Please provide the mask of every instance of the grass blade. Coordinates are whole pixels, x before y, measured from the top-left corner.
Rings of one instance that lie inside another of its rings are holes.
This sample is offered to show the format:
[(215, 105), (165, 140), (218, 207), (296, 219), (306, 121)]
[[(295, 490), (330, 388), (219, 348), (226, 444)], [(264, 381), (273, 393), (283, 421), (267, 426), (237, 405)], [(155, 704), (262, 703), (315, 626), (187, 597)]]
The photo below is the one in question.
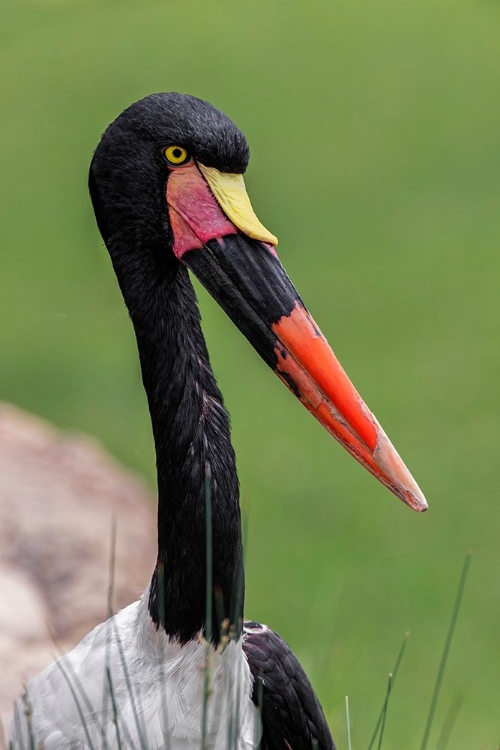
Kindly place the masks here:
[(378, 746), (378, 750), (381, 750), (385, 728), (387, 713), (388, 705), (393, 683), (393, 677), (392, 673), (389, 673), (388, 678), (387, 690), (382, 713), (382, 717), (380, 733), (379, 741)]
[(113, 721), (115, 725), (116, 732), (117, 746), (118, 750), (122, 750), (122, 745), (119, 728), (118, 719), (118, 714), (115, 697), (114, 691), (112, 683), (111, 674), (108, 666), (106, 672), (109, 688), (111, 699), (113, 715)]
[(378, 734), (379, 730), (385, 722), (385, 718), (387, 711), (389, 699), (398, 673), (401, 662), (405, 652), (410, 633), (411, 632), (407, 631), (402, 642), (393, 670), (391, 674), (390, 685), (387, 690), (383, 705), (380, 713), (369, 745), (368, 750), (372, 750)]
[(457, 693), (452, 701), (444, 720), (437, 744), (437, 750), (446, 750), (450, 738), (459, 712), (463, 703), (464, 697), (463, 693)]
[(347, 736), (348, 750), (352, 750), (351, 735), (350, 721), (349, 706), (349, 700), (347, 694), (345, 697), (345, 708), (346, 718)]
[[(146, 742), (146, 734), (140, 720), (139, 712), (137, 706), (132, 686), (123, 648), (115, 618), (111, 618), (111, 622), (114, 629), (114, 634), (124, 677), (127, 691), (130, 698), (133, 717), (136, 728), (138, 733), (141, 750), (148, 750)], [(137, 699), (139, 700), (141, 694), (137, 694)], [(141, 715), (142, 713), (142, 706), (141, 708)]]
[(444, 647), (439, 667), (435, 686), (421, 746), (421, 750), (426, 750), (435, 714), (445, 670), (457, 620), (460, 608), (472, 554), (470, 549), (466, 555), (460, 579), (451, 621)]
[(87, 742), (90, 750), (96, 750), (91, 739), (86, 720), (75, 689), (71, 682), (70, 678), (62, 664), (62, 659), (55, 661), (56, 667), (60, 670), (67, 684), (70, 691), (83, 727)]
[(211, 470), (207, 461), (205, 468), (205, 505), (206, 527), (206, 609), (205, 636), (206, 642), (205, 647), (206, 651), (205, 664), (204, 687), (202, 722), (202, 746), (203, 750), (208, 748), (207, 732), (208, 728), (208, 706), (210, 695), (210, 665), (212, 630), (212, 529), (211, 490)]
[(232, 613), (230, 613), (231, 619), (229, 634), (231, 638), (241, 638), (243, 627), (243, 618), (241, 614), (244, 602), (245, 584), (245, 579), (244, 570), (247, 545), (249, 521), (250, 501), (247, 496), (243, 505), (241, 513), (242, 525), (242, 547), (243, 551), (239, 569), (237, 573), (238, 578)]
[[(107, 608), (107, 621), (114, 615), (114, 600), (116, 557), (117, 525), (117, 516), (114, 511), (111, 518), (110, 535), (110, 547), (108, 573)], [(108, 746), (106, 728), (105, 724), (108, 713), (108, 692), (107, 681), (109, 683), (110, 641), (107, 641), (105, 649), (105, 678), (103, 682), (102, 709), (101, 707), (103, 720), (101, 727), (101, 739), (103, 750), (107, 750)], [(104, 627), (108, 627), (107, 623)]]
[(6, 735), (3, 723), (0, 717), (0, 749), (2, 750), (6, 750), (7, 746), (6, 739)]
[(35, 750), (35, 739), (33, 731), (32, 716), (32, 708), (31, 703), (29, 699), (28, 692), (27, 687), (22, 696), (22, 700), (24, 704), (24, 714), (26, 719), (27, 725), (29, 732), (29, 750)]
[[(263, 691), (263, 677), (262, 675), (258, 681), (257, 712), (257, 716), (255, 724), (254, 739), (254, 746), (255, 750), (260, 750), (261, 746), (262, 722)], [(263, 674), (261, 669), (260, 675)]]
[(116, 559), (117, 527), (117, 517), (116, 512), (114, 512), (111, 519), (110, 540), (110, 550), (108, 574), (107, 608), (107, 618), (111, 618), (114, 613), (114, 599), (115, 581)]
[[(165, 750), (170, 750), (170, 737), (166, 689), (165, 672), (165, 660), (164, 643), (166, 636), (165, 632), (161, 633), (161, 628), (158, 628), (158, 655), (160, 675), (160, 686), (162, 698), (162, 708), (164, 716), (162, 729), (165, 743)], [(158, 562), (157, 575), (157, 583), (159, 591), (159, 619), (160, 623), (165, 623), (166, 612), (165, 601), (165, 577), (164, 562)]]
[(212, 595), (213, 585), (212, 580), (213, 574), (212, 565), (213, 567), (212, 548), (212, 516), (211, 493), (211, 470), (207, 461), (205, 469), (205, 484), (206, 546), (206, 612), (205, 637), (208, 643), (211, 643), (212, 633)]
[[(54, 663), (62, 672), (76, 705), (80, 717), (82, 712), (76, 694), (76, 690), (73, 686), (71, 680), (78, 686), (79, 694), (89, 715), (94, 715), (94, 709), (83, 684), (81, 682), (73, 666), (69, 657), (65, 660), (66, 654), (59, 641), (57, 636), (53, 630), (49, 623), (47, 623), (50, 634), (54, 644), (59, 654), (59, 658), (54, 657)], [(103, 746), (103, 750), (107, 750), (107, 743)], [(84, 719), (83, 723), (86, 731), (86, 724)], [(104, 730), (102, 725), (101, 730), (101, 735)], [(95, 719), (95, 725), (99, 722)]]

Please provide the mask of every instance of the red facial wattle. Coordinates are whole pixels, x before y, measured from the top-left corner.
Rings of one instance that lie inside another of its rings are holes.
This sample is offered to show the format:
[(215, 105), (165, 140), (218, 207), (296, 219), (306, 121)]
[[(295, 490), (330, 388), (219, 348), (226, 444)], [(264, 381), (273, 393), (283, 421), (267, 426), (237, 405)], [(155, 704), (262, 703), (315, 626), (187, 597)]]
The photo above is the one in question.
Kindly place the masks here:
[(236, 234), (238, 230), (222, 211), (204, 178), (195, 163), (190, 164), (171, 170), (167, 183), (166, 197), (169, 208), (169, 216), (174, 238), (173, 251), (179, 260), (188, 250), (203, 248), (208, 240), (221, 238), (227, 235)]

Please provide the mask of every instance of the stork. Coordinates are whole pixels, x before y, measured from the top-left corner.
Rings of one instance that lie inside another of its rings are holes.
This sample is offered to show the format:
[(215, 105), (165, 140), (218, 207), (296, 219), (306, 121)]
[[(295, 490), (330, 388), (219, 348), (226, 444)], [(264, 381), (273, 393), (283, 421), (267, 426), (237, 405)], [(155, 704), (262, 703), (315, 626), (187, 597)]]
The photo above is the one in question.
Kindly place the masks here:
[[(349, 380), (286, 273), (276, 253), (277, 239), (256, 219), (242, 179), (250, 157), (246, 137), (227, 116), (205, 101), (186, 95), (171, 93), (151, 95), (127, 108), (106, 130), (91, 161), (89, 187), (97, 223), (110, 256), (135, 332), (156, 449), (158, 488), (158, 558), (150, 584), (140, 599), (95, 628), (73, 650), (30, 681), (14, 712), (10, 738), (14, 749), (43, 746), (45, 750), (119, 748), (190, 750), (205, 748), (245, 750), (259, 746), (264, 750), (332, 750), (336, 748), (319, 702), (299, 662), (285, 642), (267, 626), (243, 620), (243, 564), (238, 482), (228, 416), (211, 367), (188, 269), (194, 273), (279, 378), (332, 435), (378, 479), (411, 508), (424, 512), (427, 502), (391, 443)], [(212, 557), (207, 557), (210, 530)]]

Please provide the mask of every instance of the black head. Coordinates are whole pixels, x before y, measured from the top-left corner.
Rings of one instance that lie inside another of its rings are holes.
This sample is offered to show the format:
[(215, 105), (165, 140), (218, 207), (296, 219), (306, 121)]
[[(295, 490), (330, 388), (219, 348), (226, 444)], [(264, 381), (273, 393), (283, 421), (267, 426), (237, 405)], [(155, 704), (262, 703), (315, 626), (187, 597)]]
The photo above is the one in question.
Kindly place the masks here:
[(226, 115), (206, 101), (187, 95), (176, 93), (161, 93), (151, 95), (131, 105), (107, 128), (96, 150), (90, 167), (89, 188), (99, 228), (108, 247), (112, 253), (114, 235), (132, 232), (135, 237), (142, 227), (152, 241), (156, 235), (162, 234), (165, 247), (165, 232), (171, 243), (171, 235), (165, 201), (165, 187), (169, 174), (168, 166), (163, 155), (164, 148), (172, 144), (184, 147), (195, 160), (224, 172), (244, 173), (249, 162), (249, 149), (245, 136)]

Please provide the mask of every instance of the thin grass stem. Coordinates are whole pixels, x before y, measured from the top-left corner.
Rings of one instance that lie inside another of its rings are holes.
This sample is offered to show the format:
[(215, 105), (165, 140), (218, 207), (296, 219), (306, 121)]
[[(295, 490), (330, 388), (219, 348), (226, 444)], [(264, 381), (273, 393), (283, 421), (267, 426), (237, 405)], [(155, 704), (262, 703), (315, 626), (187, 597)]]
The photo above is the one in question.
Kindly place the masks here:
[(124, 653), (123, 648), (116, 623), (116, 619), (112, 618), (111, 622), (114, 626), (115, 634), (114, 636), (116, 640), (120, 661), (124, 675), (127, 690), (130, 698), (134, 720), (138, 734), (141, 750), (148, 750), (144, 730), (141, 724), (134, 694), (132, 687)]
[(347, 743), (348, 750), (352, 750), (351, 735), (350, 715), (349, 710), (349, 700), (347, 694), (345, 697), (345, 710), (346, 716), (347, 738)]
[(118, 750), (122, 750), (122, 745), (119, 727), (118, 718), (118, 714), (112, 682), (111, 675), (109, 668), (110, 667), (106, 667), (106, 672), (109, 688), (111, 699), (112, 708), (113, 714), (113, 721), (115, 725), (116, 733), (117, 746)]
[(87, 742), (89, 746), (90, 750), (96, 750), (90, 736), (87, 723), (75, 690), (68, 675), (67, 675), (66, 671), (62, 665), (62, 660), (60, 659), (55, 662), (56, 667), (60, 670), (67, 684), (70, 691), (83, 727)]
[(231, 622), (234, 626), (234, 635), (237, 639), (241, 636), (244, 623), (241, 614), (244, 602), (245, 584), (245, 577), (244, 573), (245, 567), (245, 561), (248, 537), (250, 506), (250, 500), (247, 495), (242, 506), (241, 519), (242, 517), (242, 544), (243, 552), (239, 570), (237, 573), (238, 579), (234, 604), (234, 609)]
[[(122, 729), (125, 741), (130, 746), (131, 750), (135, 750), (135, 744), (132, 738), (126, 722), (122, 721)], [(110, 697), (112, 692), (114, 694), (114, 689), (112, 685), (112, 675), (109, 669), (110, 691)], [(106, 748), (109, 748), (109, 745), (106, 737)], [(118, 714), (116, 710), (116, 717)], [(125, 747), (127, 746), (125, 743)]]
[(110, 546), (109, 566), (108, 575), (107, 607), (107, 618), (113, 617), (114, 612), (114, 599), (115, 581), (116, 559), (117, 527), (117, 516), (114, 511), (111, 521)]
[(407, 630), (403, 639), (392, 673), (392, 677), (390, 681), (390, 690), (388, 685), (388, 687), (382, 708), (380, 713), (369, 745), (368, 750), (372, 750), (382, 724), (385, 720), (385, 716), (387, 712), (388, 704), (391, 692), (401, 664), (406, 648), (410, 634)]
[[(168, 715), (167, 697), (165, 686), (165, 674), (164, 669), (165, 665), (164, 654), (164, 642), (165, 632), (161, 633), (159, 627), (158, 632), (158, 653), (160, 677), (160, 688), (162, 696), (162, 705), (164, 714), (163, 733), (165, 744), (165, 750), (170, 750), (170, 737)], [(165, 593), (165, 577), (164, 562), (158, 562), (157, 575), (157, 583), (159, 590), (159, 620), (163, 627), (166, 620)]]
[[(237, 750), (238, 746), (239, 726), (239, 721), (240, 717), (239, 712), (240, 705), (241, 687), (241, 681), (237, 679), (236, 692), (236, 700), (234, 709), (234, 713), (232, 713), (233, 732), (234, 742), (234, 750)], [(235, 668), (237, 670), (237, 660)]]
[(211, 470), (208, 461), (205, 468), (205, 504), (206, 526), (206, 612), (205, 635), (207, 642), (210, 643), (212, 638), (212, 594), (213, 584), (212, 580), (213, 576), (212, 539), (212, 514), (211, 491)]
[[(236, 665), (230, 663), (228, 670), (229, 677), (227, 687), (227, 705), (232, 707), (236, 678)], [(233, 737), (234, 731), (234, 713), (232, 710), (231, 714), (228, 718), (227, 727), (227, 746), (226, 750), (233, 750), (234, 746), (234, 741)], [(232, 636), (229, 636), (230, 630), (228, 632), (228, 643)]]
[(24, 713), (29, 733), (29, 750), (36, 750), (35, 743), (35, 739), (33, 731), (32, 714), (32, 706), (28, 694), (28, 690), (26, 689), (22, 696), (22, 700), (24, 704), (25, 708)]
[(205, 466), (205, 506), (206, 528), (206, 609), (205, 632), (205, 665), (202, 722), (202, 746), (203, 750), (208, 750), (208, 707), (210, 695), (210, 664), (212, 632), (212, 581), (213, 571), (212, 567), (213, 563), (212, 552), (212, 518), (211, 495), (211, 470), (208, 461)]
[[(242, 522), (243, 555), (239, 568), (236, 572), (237, 578), (236, 592), (232, 603), (227, 632), (223, 636), (224, 647), (233, 640), (238, 640), (242, 635), (244, 623), (241, 613), (243, 608), (245, 583), (244, 574), (244, 564), (248, 525), (249, 502), (243, 503)], [(233, 750), (237, 744), (239, 728), (239, 705), (240, 686), (233, 672), (237, 671), (238, 666), (236, 661), (231, 670), (228, 688), (228, 704), (232, 707), (228, 722), (227, 750)], [(236, 704), (233, 699), (235, 684), (236, 682)]]
[(2, 721), (0, 717), (0, 746), (1, 750), (6, 750), (7, 745), (6, 740), (6, 735), (3, 722)]
[(392, 688), (393, 678), (392, 672), (388, 676), (388, 681), (386, 695), (383, 708), (381, 726), (380, 733), (379, 737), (378, 750), (381, 750), (385, 728), (388, 706)]
[[(59, 654), (59, 659), (53, 656), (55, 663), (60, 669), (65, 669), (62, 666), (62, 660), (66, 655), (66, 654), (52, 627), (47, 622), (48, 629), (54, 644)], [(79, 683), (79, 692), (86, 710), (91, 715), (95, 714), (92, 704), (82, 683)], [(68, 658), (65, 665), (69, 674), (76, 684), (79, 682), (77, 674), (69, 658)], [(108, 749), (107, 740), (104, 746), (104, 750)], [(67, 681), (71, 689), (68, 675)], [(105, 717), (103, 717), (103, 723), (101, 727), (104, 726), (104, 721)]]
[(261, 670), (261, 675), (262, 675), (258, 681), (257, 710), (257, 716), (255, 724), (254, 743), (254, 750), (260, 750), (261, 746), (262, 722), (263, 691), (263, 674)]
[[(14, 710), (13, 721), (15, 728), (15, 732), (18, 738), (20, 738), (23, 736), (21, 724), (20, 719), (19, 702), (14, 704)], [(14, 745), (11, 740), (9, 743), (9, 750), (14, 750)]]
[[(108, 573), (107, 606), (107, 620), (109, 621), (113, 616), (114, 612), (114, 598), (116, 558), (117, 524), (117, 516), (114, 511), (111, 518), (110, 533), (110, 547)], [(107, 750), (108, 746), (107, 735), (105, 724), (108, 711), (108, 687), (106, 677), (103, 681), (102, 712), (103, 719), (101, 727), (101, 739), (103, 750)], [(111, 639), (106, 638), (105, 651), (105, 676), (109, 670), (109, 666), (110, 660), (109, 655), (110, 651)], [(108, 627), (108, 622), (103, 627)]]
[(457, 594), (454, 606), (450, 625), (446, 639), (439, 667), (428, 716), (421, 745), (421, 750), (426, 750), (435, 714), (450, 649), (459, 612), (472, 555), (472, 550), (469, 550), (466, 554), (459, 583)]
[(444, 720), (442, 728), (436, 746), (437, 750), (446, 750), (454, 727), (461, 707), (463, 703), (464, 697), (463, 693), (457, 693), (453, 699)]
[[(248, 498), (242, 505), (242, 542), (243, 552), (239, 567), (236, 572), (237, 578), (236, 592), (232, 603), (229, 624), (224, 640), (226, 646), (232, 640), (238, 640), (242, 635), (244, 623), (242, 615), (245, 583), (244, 572), (244, 565), (248, 528), (249, 504)], [(238, 662), (235, 661), (230, 672), (228, 695), (228, 705), (231, 705), (231, 711), (228, 722), (228, 735), (227, 746), (228, 750), (232, 750), (237, 747), (240, 715), (240, 685), (235, 674), (238, 670)], [(234, 699), (234, 687), (236, 687), (236, 703)]]

